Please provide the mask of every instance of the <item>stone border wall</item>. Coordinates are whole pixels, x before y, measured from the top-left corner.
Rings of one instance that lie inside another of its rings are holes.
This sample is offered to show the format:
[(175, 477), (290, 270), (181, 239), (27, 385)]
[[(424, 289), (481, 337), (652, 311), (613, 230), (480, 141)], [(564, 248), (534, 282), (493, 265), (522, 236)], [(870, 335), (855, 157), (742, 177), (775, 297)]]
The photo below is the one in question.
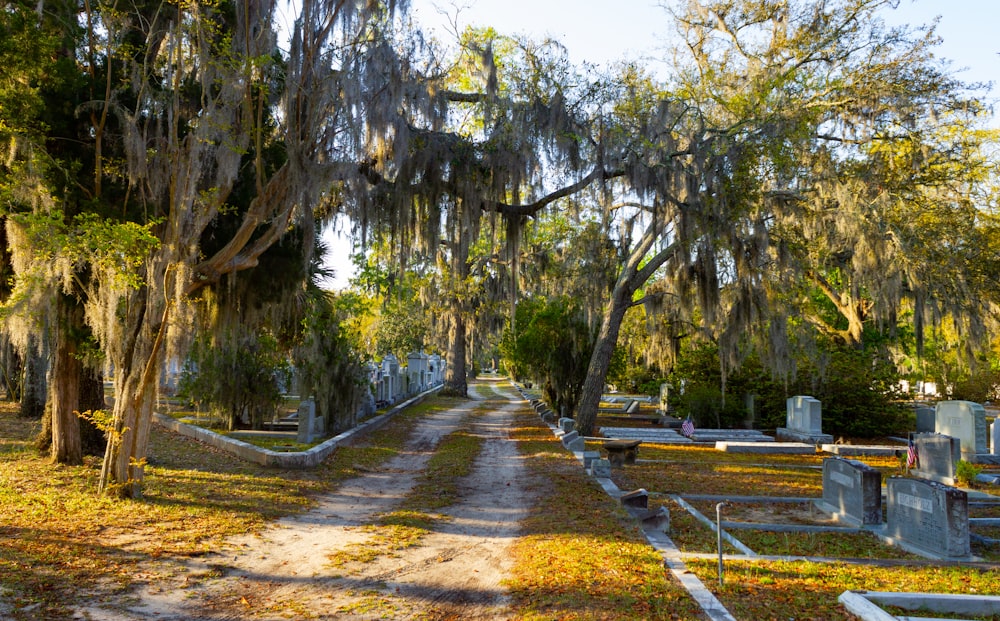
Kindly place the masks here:
[(443, 387), (439, 385), (393, 407), (384, 413), (360, 423), (356, 426), (305, 451), (297, 452), (280, 452), (262, 448), (244, 441), (228, 437), (210, 430), (181, 422), (171, 417), (158, 413), (154, 414), (154, 421), (170, 430), (233, 454), (247, 461), (270, 467), (286, 469), (306, 469), (315, 467), (323, 461), (342, 443), (359, 435), (373, 431), (383, 426), (396, 414), (405, 408), (419, 403)]

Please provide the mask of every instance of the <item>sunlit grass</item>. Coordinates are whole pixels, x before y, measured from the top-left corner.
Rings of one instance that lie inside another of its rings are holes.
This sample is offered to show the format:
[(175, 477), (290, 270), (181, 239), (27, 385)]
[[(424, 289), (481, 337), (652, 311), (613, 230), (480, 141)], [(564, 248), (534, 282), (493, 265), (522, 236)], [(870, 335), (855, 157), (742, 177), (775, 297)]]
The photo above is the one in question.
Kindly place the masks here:
[(710, 588), (737, 619), (821, 619), (825, 621), (849, 621), (855, 618), (839, 605), (836, 598), (846, 590), (897, 591), (994, 595), (1000, 594), (1000, 586), (995, 571), (949, 566), (902, 566), (882, 567), (872, 564), (816, 563), (801, 561), (727, 560), (724, 564), (724, 586), (718, 587), (718, 566), (716, 560), (686, 560), (687, 566)]
[(648, 546), (636, 525), (619, 506), (585, 475), (578, 462), (562, 449), (547, 427), (538, 426), (532, 414), (523, 414), (511, 435), (519, 442), (520, 452), (528, 458), (529, 468), (542, 487), (536, 491), (539, 497), (522, 526), (523, 533), (514, 546), (515, 564), (512, 577), (507, 582), (514, 600), (516, 618), (530, 620), (559, 619), (692, 619), (701, 617), (700, 609), (679, 584), (669, 577), (658, 554)]

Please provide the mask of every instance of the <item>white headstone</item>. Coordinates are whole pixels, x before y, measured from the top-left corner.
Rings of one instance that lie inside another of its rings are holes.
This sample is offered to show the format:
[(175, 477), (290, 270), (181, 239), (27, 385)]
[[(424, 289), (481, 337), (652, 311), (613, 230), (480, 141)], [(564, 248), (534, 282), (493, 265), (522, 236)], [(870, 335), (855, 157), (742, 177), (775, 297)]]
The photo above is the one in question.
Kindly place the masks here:
[(822, 434), (822, 407), (820, 401), (810, 396), (799, 395), (788, 398), (786, 402), (786, 427), (791, 430), (814, 434)]
[(991, 431), (990, 435), (991, 443), (991, 451), (993, 455), (1000, 456), (1000, 425), (997, 420), (995, 420), (990, 426)]
[(937, 404), (935, 410), (935, 433), (951, 436), (960, 440), (963, 459), (974, 461), (974, 455), (987, 453), (987, 433), (985, 417), (985, 408), (980, 404), (968, 401), (942, 401)]

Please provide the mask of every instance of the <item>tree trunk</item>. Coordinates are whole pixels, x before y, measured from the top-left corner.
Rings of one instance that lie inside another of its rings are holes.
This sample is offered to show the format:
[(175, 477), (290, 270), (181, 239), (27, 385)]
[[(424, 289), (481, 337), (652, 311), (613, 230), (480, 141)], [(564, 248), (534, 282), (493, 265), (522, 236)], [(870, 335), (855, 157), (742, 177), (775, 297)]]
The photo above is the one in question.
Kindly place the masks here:
[(3, 334), (0, 338), (0, 372), (2, 372), (3, 389), (6, 395), (6, 400), (20, 402), (23, 390), (23, 361), (9, 337)]
[(80, 382), (84, 366), (78, 356), (77, 346), (74, 340), (68, 333), (68, 326), (62, 326), (57, 330), (55, 347), (53, 351), (49, 393), (52, 437), (50, 453), (53, 462), (74, 465), (82, 464), (82, 446), (79, 419), (76, 414), (80, 399)]
[[(157, 381), (160, 375), (162, 343), (167, 319), (167, 303), (162, 292), (154, 288), (144, 288), (132, 298), (131, 310), (126, 319), (127, 325), (136, 327), (123, 332), (134, 335), (116, 358), (114, 384), (114, 407), (99, 487), (100, 492), (124, 498), (140, 498), (150, 431), (157, 393)], [(161, 269), (159, 279), (163, 278)]]
[(47, 362), (45, 357), (39, 349), (37, 338), (32, 336), (24, 356), (22, 388), (20, 403), (20, 416), (27, 418), (40, 419), (44, 413), (46, 398), (46, 380)]
[(466, 327), (464, 315), (456, 309), (452, 314), (449, 336), (449, 347), (446, 359), (446, 372), (442, 394), (464, 397), (468, 396), (468, 388), (466, 372)]
[(613, 293), (596, 341), (582, 389), (575, 419), (575, 427), (582, 436), (593, 435), (593, 430), (601, 397), (603, 393), (607, 374), (625, 314), (630, 307), (634, 287), (628, 282), (618, 284)]

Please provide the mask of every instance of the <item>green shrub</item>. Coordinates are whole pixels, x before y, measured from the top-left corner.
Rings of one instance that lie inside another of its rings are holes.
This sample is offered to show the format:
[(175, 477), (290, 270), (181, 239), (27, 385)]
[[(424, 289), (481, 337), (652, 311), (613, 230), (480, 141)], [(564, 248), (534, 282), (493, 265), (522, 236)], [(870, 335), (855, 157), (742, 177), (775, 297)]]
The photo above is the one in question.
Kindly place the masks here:
[(982, 472), (982, 467), (973, 464), (965, 460), (959, 460), (956, 465), (956, 473), (955, 478), (957, 483), (964, 487), (970, 487), (974, 485), (976, 481), (976, 477)]

